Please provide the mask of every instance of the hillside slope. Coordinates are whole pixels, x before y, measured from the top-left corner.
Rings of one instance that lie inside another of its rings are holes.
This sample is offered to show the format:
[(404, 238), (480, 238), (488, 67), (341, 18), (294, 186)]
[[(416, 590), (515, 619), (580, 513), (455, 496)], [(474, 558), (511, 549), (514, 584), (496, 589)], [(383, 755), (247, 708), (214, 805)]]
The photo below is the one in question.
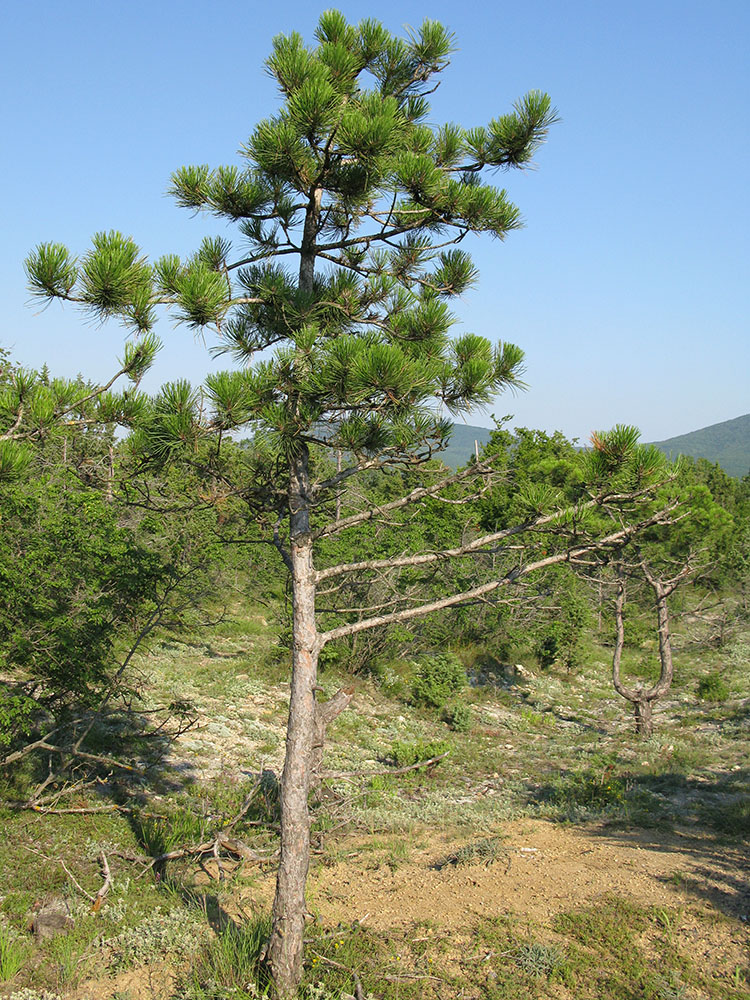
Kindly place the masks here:
[(453, 432), (448, 446), (438, 456), (444, 464), (454, 469), (464, 465), (468, 462), (471, 456), (475, 454), (475, 441), (480, 449), (489, 441), (491, 432), (490, 428), (459, 424), (454, 424)]
[[(664, 440), (652, 442), (658, 449), (673, 458), (682, 455), (697, 459), (704, 458), (713, 463), (717, 463), (731, 476), (742, 477), (750, 473), (750, 413), (742, 416)], [(491, 432), (489, 428), (460, 424), (455, 424), (449, 446), (438, 456), (446, 465), (454, 469), (466, 463), (475, 451), (475, 441), (480, 449), (489, 439)]]
[(750, 473), (750, 413), (742, 416), (662, 441), (653, 442), (658, 449), (675, 458), (679, 455), (706, 459), (721, 466), (731, 476), (742, 477)]

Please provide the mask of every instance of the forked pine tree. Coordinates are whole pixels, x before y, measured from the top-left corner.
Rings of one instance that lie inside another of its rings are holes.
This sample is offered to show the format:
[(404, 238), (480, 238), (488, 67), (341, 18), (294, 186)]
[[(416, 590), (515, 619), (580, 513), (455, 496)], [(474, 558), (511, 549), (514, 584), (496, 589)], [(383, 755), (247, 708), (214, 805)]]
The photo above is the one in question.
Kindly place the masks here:
[[(212, 214), (239, 229), (239, 252), (222, 236), (205, 240), (189, 260), (168, 255), (150, 264), (132, 240), (114, 232), (98, 234), (80, 260), (59, 244), (41, 244), (26, 262), (32, 290), (44, 298), (66, 298), (101, 318), (118, 317), (138, 336), (149, 336), (162, 305), (188, 327), (213, 330), (217, 350), (233, 358), (235, 368), (208, 377), (200, 393), (181, 381), (164, 387), (140, 433), (141, 446), (163, 461), (187, 452), (212, 464), (217, 481), (267, 517), (273, 540), (292, 578), (293, 642), (290, 713), (281, 790), (281, 855), (268, 960), (278, 995), (292, 997), (301, 979), (310, 829), (308, 797), (326, 726), (349, 701), (347, 693), (316, 705), (318, 655), (330, 640), (479, 597), (509, 582), (504, 577), (427, 604), (345, 616), (337, 627), (322, 630), (316, 612), (316, 588), (331, 577), (380, 572), (390, 561), (315, 567), (315, 542), (440, 493), (446, 482), (419, 487), (380, 509), (336, 514), (335, 500), (357, 474), (424, 462), (447, 440), (451, 415), (461, 414), (520, 382), (522, 351), (471, 333), (450, 337), (454, 318), (448, 303), (474, 283), (477, 273), (464, 247), (468, 235), (482, 232), (501, 239), (521, 225), (519, 211), (485, 175), (529, 165), (556, 117), (548, 95), (533, 91), (484, 127), (431, 126), (429, 98), (449, 61), (454, 39), (444, 27), (430, 19), (405, 38), (395, 37), (374, 19), (352, 25), (336, 10), (321, 15), (311, 47), (296, 33), (275, 38), (267, 67), (280, 86), (281, 108), (259, 123), (240, 150), (240, 165), (184, 167), (173, 174), (171, 191), (180, 206)], [(221, 465), (221, 436), (248, 427), (259, 443), (239, 476)], [(501, 531), (438, 553), (405, 555), (402, 566), (467, 555), (506, 535)], [(314, 457), (322, 451), (339, 457), (338, 468), (322, 472)]]

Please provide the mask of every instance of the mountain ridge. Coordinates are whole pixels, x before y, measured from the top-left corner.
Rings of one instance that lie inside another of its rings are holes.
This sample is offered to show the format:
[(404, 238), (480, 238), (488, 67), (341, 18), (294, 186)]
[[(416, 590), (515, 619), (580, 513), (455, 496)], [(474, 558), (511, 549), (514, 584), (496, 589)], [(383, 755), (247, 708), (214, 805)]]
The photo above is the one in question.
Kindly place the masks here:
[[(663, 440), (649, 442), (668, 456), (674, 459), (681, 455), (695, 459), (702, 458), (720, 465), (727, 474), (739, 479), (750, 473), (750, 413)], [(454, 468), (466, 464), (475, 451), (475, 442), (479, 449), (488, 441), (492, 432), (490, 428), (455, 423), (450, 443), (438, 456), (447, 466)]]
[(750, 473), (750, 413), (732, 419), (707, 426), (688, 433), (660, 441), (650, 442), (658, 449), (673, 458), (682, 455), (696, 459), (704, 458), (713, 463), (718, 463), (729, 475), (740, 478)]

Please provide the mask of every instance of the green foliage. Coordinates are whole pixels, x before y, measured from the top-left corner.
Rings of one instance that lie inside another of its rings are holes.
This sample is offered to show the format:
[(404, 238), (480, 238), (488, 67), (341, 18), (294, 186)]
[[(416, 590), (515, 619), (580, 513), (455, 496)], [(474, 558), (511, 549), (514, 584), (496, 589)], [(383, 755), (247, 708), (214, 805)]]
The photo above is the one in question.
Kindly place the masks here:
[(394, 740), (391, 745), (390, 757), (397, 767), (406, 767), (442, 756), (450, 750), (450, 743), (443, 740), (426, 741), (422, 740), (410, 741)]
[(603, 755), (592, 759), (583, 766), (561, 775), (551, 786), (551, 800), (563, 809), (580, 809), (597, 811), (620, 805), (625, 802), (627, 787), (626, 779), (618, 773), (616, 757)]
[(702, 700), (718, 702), (726, 700), (729, 696), (729, 688), (720, 673), (716, 671), (701, 677), (697, 685), (696, 691), (698, 698)]
[[(31, 293), (44, 298), (71, 298), (99, 317), (115, 316), (142, 334), (151, 329), (158, 305), (172, 305), (178, 320), (192, 327), (214, 327), (219, 338), (217, 349), (247, 364), (258, 350), (275, 347), (277, 353), (246, 371), (246, 379), (214, 379), (208, 394), (216, 408), (209, 421), (214, 432), (256, 421), (272, 434), (276, 452), (288, 458), (325, 422), (332, 428), (325, 445), (361, 454), (380, 450), (413, 451), (438, 444), (444, 435), (443, 419), (432, 412), (437, 399), (453, 413), (488, 400), (502, 387), (520, 384), (522, 353), (512, 344), (492, 345), (473, 333), (451, 341), (447, 335), (454, 319), (443, 300), (461, 294), (477, 277), (469, 256), (456, 246), (469, 230), (503, 236), (520, 226), (520, 214), (504, 192), (482, 181), (484, 170), (527, 166), (557, 118), (548, 96), (534, 90), (484, 128), (430, 127), (428, 98), (453, 49), (453, 38), (439, 23), (427, 20), (406, 39), (395, 38), (373, 19), (352, 26), (337, 11), (322, 14), (312, 47), (297, 34), (276, 37), (266, 66), (279, 85), (282, 107), (255, 127), (243, 149), (241, 165), (184, 167), (173, 174), (171, 191), (180, 205), (238, 223), (242, 240), (242, 263), (231, 261), (231, 243), (220, 237), (205, 239), (196, 253), (183, 261), (169, 254), (149, 265), (131, 239), (115, 231), (97, 234), (79, 262), (59, 244), (43, 244), (26, 262)], [(300, 285), (272, 258), (293, 252), (309, 260)], [(161, 421), (162, 448), (186, 439), (186, 421)], [(326, 273), (315, 273), (315, 257), (324, 253)]]
[(715, 830), (730, 837), (746, 839), (750, 834), (750, 798), (745, 794), (740, 794), (727, 801), (723, 801), (700, 804), (699, 813), (701, 820)]
[(463, 688), (466, 682), (465, 671), (462, 664), (454, 654), (448, 652), (444, 653), (425, 655), (418, 664), (412, 684), (412, 695), (416, 704), (440, 709), (459, 691)]
[(166, 956), (181, 963), (195, 955), (206, 941), (208, 926), (194, 913), (187, 912), (182, 908), (173, 910), (157, 910), (133, 927), (127, 928), (106, 942), (109, 966), (114, 971), (123, 971), (156, 962), (163, 962)]
[(542, 626), (536, 649), (540, 664), (544, 669), (559, 664), (570, 670), (578, 666), (583, 637), (591, 618), (589, 604), (572, 575), (567, 575), (560, 580), (561, 574), (557, 574), (560, 587), (559, 602), (552, 621)]
[(30, 735), (38, 726), (64, 726), (79, 713), (99, 702), (108, 688), (111, 695), (127, 690), (132, 680), (121, 670), (156, 628), (164, 625), (176, 631), (195, 618), (195, 608), (207, 595), (221, 558), (211, 534), (216, 516), (210, 511), (162, 519), (135, 514), (92, 487), (83, 485), (75, 472), (75, 452), (71, 443), (67, 467), (26, 477), (7, 485), (0, 495), (0, 666), (5, 676), (0, 692), (0, 745), (10, 746)]
[(454, 704), (446, 706), (441, 714), (441, 718), (454, 732), (467, 733), (472, 729), (473, 716), (470, 706), (462, 702), (457, 702)]
[(550, 977), (565, 965), (565, 957), (563, 952), (558, 946), (541, 944), (536, 942), (520, 945), (513, 957), (514, 962), (525, 972), (536, 977)]
[(581, 497), (585, 481), (585, 470), (579, 453), (572, 442), (559, 432), (549, 435), (541, 431), (518, 428), (512, 433), (503, 427), (508, 417), (498, 422), (481, 454), (482, 460), (491, 460), (495, 467), (505, 470), (505, 474), (482, 499), (479, 505), (481, 526), (489, 531), (501, 529), (522, 520), (531, 514), (574, 503)]
[(192, 962), (191, 968), (180, 984), (180, 995), (187, 1000), (236, 1000), (255, 1000), (259, 997), (267, 995), (268, 979), (262, 964), (262, 960), (271, 927), (269, 918), (264, 915), (243, 921), (240, 926), (230, 921), (220, 932), (205, 943)]
[(81, 470), (84, 450), (101, 462), (107, 446), (113, 445), (113, 425), (132, 426), (145, 409), (145, 398), (133, 389), (117, 392), (111, 389), (118, 378), (124, 377), (137, 386), (162, 345), (152, 333), (144, 333), (141, 337), (126, 344), (119, 370), (106, 386), (95, 386), (79, 378), (72, 380), (51, 378), (45, 366), (40, 372), (22, 368), (0, 353), (0, 483), (22, 480), (35, 466), (47, 467), (60, 461), (60, 453), (77, 462), (84, 479), (92, 473), (92, 468)]
[(620, 897), (610, 896), (602, 900), (599, 906), (560, 914), (553, 920), (553, 926), (556, 931), (572, 938), (587, 947), (592, 947), (614, 955), (623, 955), (633, 948), (636, 934), (644, 931), (648, 925), (648, 914), (641, 908)]
[(203, 821), (188, 810), (181, 809), (164, 816), (153, 817), (149, 815), (135, 816), (134, 827), (137, 839), (151, 857), (158, 857), (172, 850), (192, 845), (202, 840), (205, 832)]
[(14, 979), (30, 956), (30, 949), (25, 941), (20, 936), (7, 926), (0, 922), (0, 982), (8, 982)]
[(15, 739), (28, 736), (33, 729), (36, 705), (35, 701), (23, 692), (15, 692), (6, 686), (0, 686), (0, 747), (8, 747)]

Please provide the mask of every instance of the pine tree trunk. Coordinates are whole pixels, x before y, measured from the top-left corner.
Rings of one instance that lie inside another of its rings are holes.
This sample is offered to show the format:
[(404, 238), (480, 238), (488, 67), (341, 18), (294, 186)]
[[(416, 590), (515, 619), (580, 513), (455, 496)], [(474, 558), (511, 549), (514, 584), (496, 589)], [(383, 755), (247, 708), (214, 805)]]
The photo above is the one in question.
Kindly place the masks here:
[(634, 701), (634, 709), (636, 733), (644, 738), (648, 738), (653, 735), (652, 702), (645, 698), (638, 700)]
[(620, 672), (621, 660), (624, 644), (624, 620), (625, 588), (624, 579), (620, 579), (615, 605), (616, 638), (613, 656), (613, 682), (615, 689), (620, 695), (633, 704), (634, 710), (636, 732), (646, 739), (653, 734), (653, 704), (666, 695), (671, 686), (674, 670), (671, 648), (669, 613), (667, 599), (676, 587), (676, 580), (666, 585), (652, 574), (645, 562), (641, 562), (641, 567), (648, 582), (654, 592), (657, 612), (660, 666), (660, 675), (658, 681), (651, 687), (645, 690), (639, 685), (635, 688), (628, 688), (622, 682)]
[(283, 999), (295, 996), (302, 978), (303, 964), (303, 942), (306, 910), (305, 889), (310, 857), (310, 821), (308, 803), (310, 780), (311, 753), (316, 733), (316, 715), (315, 694), (319, 645), (315, 621), (315, 586), (309, 518), (309, 489), (308, 456), (305, 448), (293, 464), (290, 519), (290, 537), (293, 581), (293, 654), (290, 707), (287, 731), (285, 760), (281, 782), (281, 852), (273, 910), (273, 926), (268, 948), (268, 960), (277, 995)]

